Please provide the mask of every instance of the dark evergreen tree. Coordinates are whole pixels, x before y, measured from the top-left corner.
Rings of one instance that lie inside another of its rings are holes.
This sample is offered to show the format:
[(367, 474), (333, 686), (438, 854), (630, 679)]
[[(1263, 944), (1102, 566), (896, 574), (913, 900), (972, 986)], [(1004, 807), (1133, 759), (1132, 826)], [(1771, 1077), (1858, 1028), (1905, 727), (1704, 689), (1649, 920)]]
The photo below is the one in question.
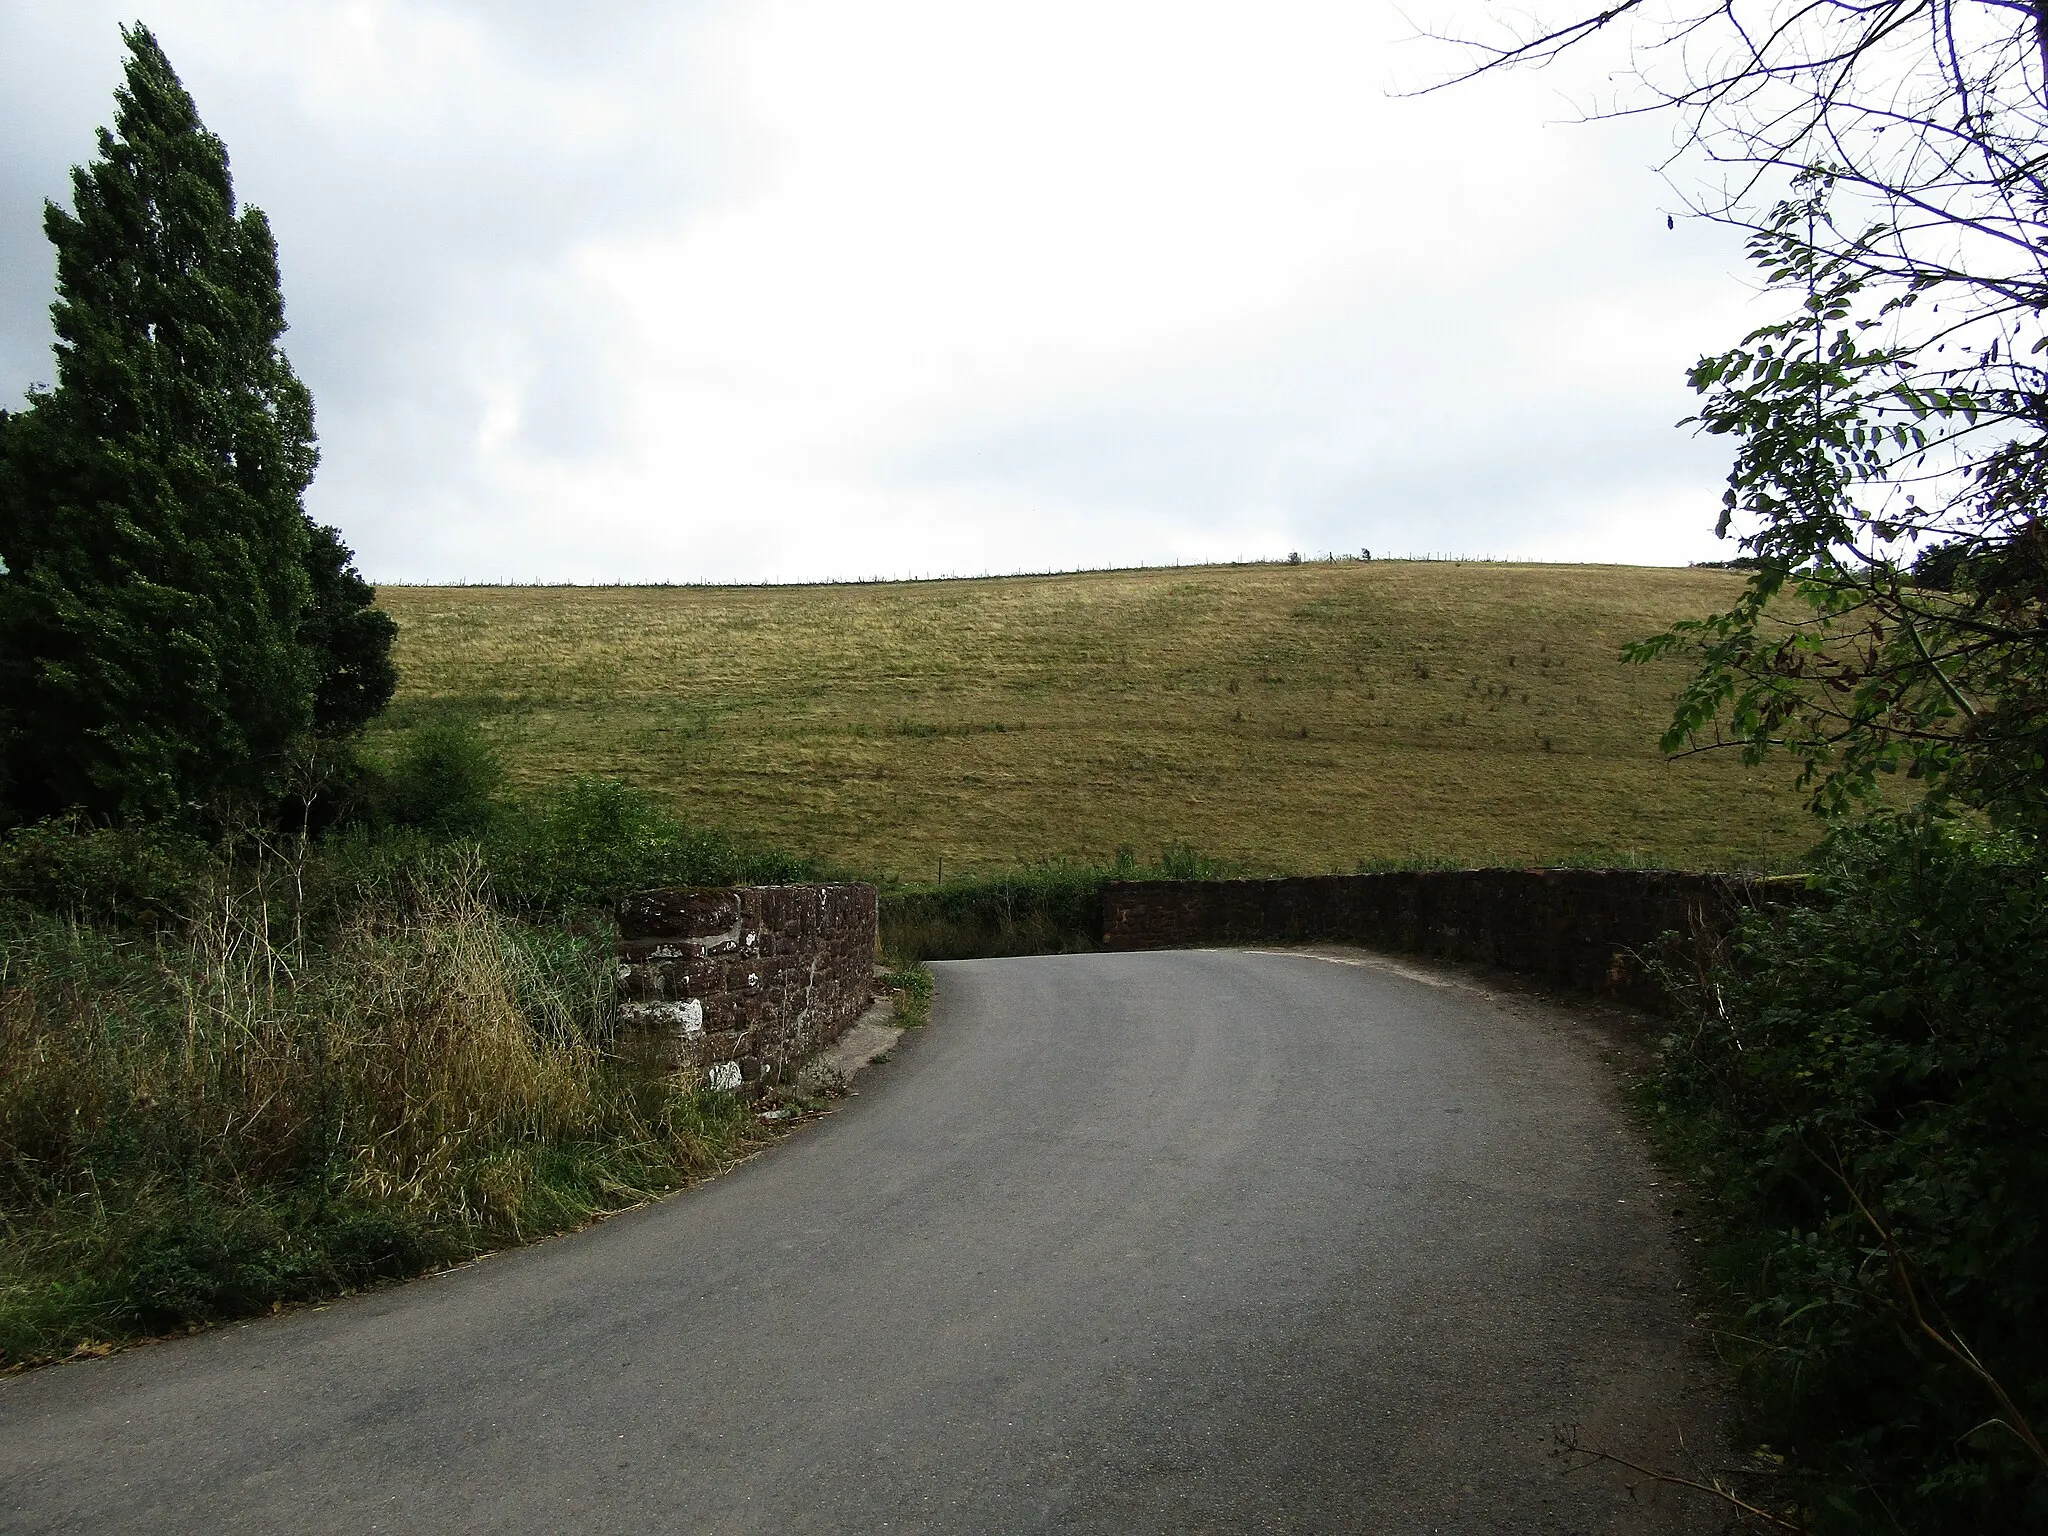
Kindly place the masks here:
[(300, 504), (317, 462), (310, 397), (277, 345), (285, 327), (274, 238), (259, 209), (237, 209), (224, 144), (208, 131), (154, 37), (140, 25), (123, 33), (130, 50), (112, 132), (100, 130), (98, 160), (73, 172), (73, 212), (46, 205), (45, 228), (58, 253), (57, 384), (0, 424), (0, 758), (8, 811), (21, 818), (77, 807), (98, 815), (161, 815), (269, 795), (293, 748), (313, 729), (355, 730), (390, 697), (389, 621), (375, 611), (336, 534), (312, 525)]
[(398, 676), (391, 652), (396, 635), (396, 622), (374, 606), (375, 591), (354, 568), (352, 553), (334, 528), (310, 523), (306, 567), (310, 583), (310, 600), (301, 622), (300, 639), (314, 656), (317, 673), (313, 705), (314, 729), (324, 737), (342, 737), (356, 734), (386, 707), (395, 691)]

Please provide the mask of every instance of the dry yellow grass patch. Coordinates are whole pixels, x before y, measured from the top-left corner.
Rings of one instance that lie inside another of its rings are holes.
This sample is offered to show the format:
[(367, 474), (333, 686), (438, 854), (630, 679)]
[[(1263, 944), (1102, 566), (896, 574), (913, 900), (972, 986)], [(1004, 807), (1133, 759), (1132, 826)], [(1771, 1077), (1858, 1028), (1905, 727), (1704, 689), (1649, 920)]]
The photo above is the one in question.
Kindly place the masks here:
[(1785, 768), (1746, 770), (1729, 756), (1666, 763), (1655, 747), (1683, 668), (1623, 665), (1619, 647), (1677, 619), (1726, 605), (1740, 580), (1726, 572), (1614, 567), (1344, 561), (845, 586), (730, 588), (383, 588), (380, 600), (399, 622), (400, 694), (384, 733), (445, 712), (474, 717), (526, 785), (576, 771), (617, 775), (665, 795), (686, 815), (832, 858), (867, 873), (928, 880), (939, 857), (963, 874), (1058, 855), (1092, 858), (1179, 840), (1262, 869), (1338, 870), (1368, 859), (1434, 857), (1480, 862), (1637, 857), (1708, 868), (1778, 862), (1814, 836)]

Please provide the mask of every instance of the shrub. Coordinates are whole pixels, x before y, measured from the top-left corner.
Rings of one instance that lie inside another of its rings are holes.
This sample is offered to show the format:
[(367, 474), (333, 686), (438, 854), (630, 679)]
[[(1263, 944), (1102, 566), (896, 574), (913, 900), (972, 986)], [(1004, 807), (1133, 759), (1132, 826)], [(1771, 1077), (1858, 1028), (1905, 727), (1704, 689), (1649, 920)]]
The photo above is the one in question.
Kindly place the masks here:
[(0, 896), (45, 912), (82, 922), (126, 925), (160, 922), (184, 913), (212, 862), (207, 845), (176, 830), (152, 824), (97, 829), (69, 817), (37, 822), (10, 832), (0, 847)]
[(880, 940), (883, 953), (903, 968), (928, 960), (1082, 951), (1096, 948), (1101, 938), (1101, 888), (1111, 874), (1099, 867), (1054, 862), (1020, 871), (954, 880), (943, 886), (889, 890), (881, 896), (879, 915)]
[(819, 878), (823, 871), (815, 860), (747, 846), (719, 831), (688, 826), (648, 793), (615, 780), (582, 776), (520, 802), (515, 813), (497, 819), (483, 843), (493, 886), (499, 898), (517, 911), (537, 915), (608, 907), (635, 891), (661, 887), (747, 883), (785, 883)]
[[(1207, 857), (1185, 842), (1170, 843), (1162, 849), (1154, 871), (1155, 878), (1175, 880), (1206, 880), (1220, 878), (1231, 873), (1232, 867), (1227, 862)], [(1120, 874), (1119, 878), (1131, 878)]]
[(503, 765), (495, 750), (470, 721), (439, 721), (420, 726), (409, 733), (375, 786), (374, 797), (382, 821), (444, 837), (478, 837), (489, 828), (496, 810), (494, 797), (504, 781)]
[(1790, 1452), (1822, 1530), (1937, 1532), (2048, 1529), (2048, 1476), (2005, 1409), (1962, 1356), (1973, 1354), (2038, 1430), (2048, 1414), (2048, 930), (2048, 870), (2035, 847), (1895, 823), (1835, 835), (1820, 867), (1814, 904), (1753, 914), (1739, 926), (1727, 965), (1679, 990), (1690, 1006), (1683, 1027), (1666, 1041), (1653, 1101), (1663, 1130), (1700, 1172), (1717, 1226), (1716, 1266), (1740, 1315), (1741, 1361), (1763, 1436)]

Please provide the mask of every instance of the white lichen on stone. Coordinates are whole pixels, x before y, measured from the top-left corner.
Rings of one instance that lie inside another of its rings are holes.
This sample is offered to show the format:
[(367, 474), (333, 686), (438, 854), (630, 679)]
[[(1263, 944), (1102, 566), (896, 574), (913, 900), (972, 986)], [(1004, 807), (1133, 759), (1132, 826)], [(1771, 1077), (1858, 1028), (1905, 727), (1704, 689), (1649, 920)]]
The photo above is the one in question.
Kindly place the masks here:
[(739, 1063), (727, 1061), (714, 1064), (708, 1073), (708, 1084), (714, 1089), (725, 1091), (737, 1091), (742, 1086), (743, 1078)]
[(692, 999), (685, 1002), (633, 1003), (622, 1005), (620, 1012), (621, 1022), (629, 1026), (643, 1028), (665, 1028), (675, 1031), (687, 1038), (704, 1035), (703, 1006), (700, 1000)]

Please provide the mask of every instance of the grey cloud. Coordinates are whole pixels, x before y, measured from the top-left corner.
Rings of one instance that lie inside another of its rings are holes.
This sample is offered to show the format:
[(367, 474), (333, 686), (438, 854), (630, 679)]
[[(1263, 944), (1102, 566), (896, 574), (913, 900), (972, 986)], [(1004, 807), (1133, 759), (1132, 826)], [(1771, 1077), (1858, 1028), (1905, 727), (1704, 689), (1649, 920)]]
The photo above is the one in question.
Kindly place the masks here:
[[(590, 0), (416, 0), (397, 14), (475, 21), (487, 38), (483, 70), (528, 82), (541, 100), (582, 88), (621, 108), (616, 125), (591, 135), (564, 135), (535, 102), (494, 98), (423, 133), (371, 117), (341, 129), (300, 78), (267, 78), (213, 46), (231, 27), (291, 29), (325, 0), (164, 0), (160, 32), (210, 124), (228, 141), (242, 197), (267, 209), (279, 234), (293, 360), (315, 393), (325, 454), (312, 510), (343, 527), (374, 577), (632, 573), (574, 529), (540, 529), (505, 498), (508, 471), (600, 468), (619, 454), (634, 385), (614, 370), (619, 317), (600, 312), (572, 266), (582, 246), (671, 233), (759, 180), (759, 153), (679, 35), (737, 10), (736, 0)], [(1688, 405), (1676, 380), (1684, 355), (1655, 361), (1669, 391), (1641, 388), (1642, 369), (1562, 398), (1536, 359), (1500, 349), (1538, 311), (1653, 272), (1732, 265), (1665, 239), (1643, 153), (1625, 145), (1614, 157), (1615, 206), (1643, 209), (1627, 226), (1530, 230), (1530, 250), (1505, 252), (1483, 289), (1365, 293), (1348, 311), (1331, 299), (1293, 331), (1118, 377), (1066, 382), (1056, 400), (1003, 399), (934, 422), (879, 469), (895, 489), (962, 491), (962, 505), (1040, 504), (1045, 531), (990, 527), (981, 545), (1058, 563), (1047, 542), (1109, 550), (1113, 522), (1225, 538), (1238, 528), (1284, 528), (1306, 548), (1526, 548), (1533, 518), (1567, 529), (1578, 506), (1716, 485), (1724, 456), (1669, 427)], [(93, 128), (109, 119), (127, 0), (0, 1), (0, 404), (49, 374), (51, 258), (40, 228), (42, 198), (67, 195), (66, 169), (93, 153)], [(518, 430), (488, 457), (480, 440), (492, 394), (516, 396)], [(876, 563), (893, 569), (921, 558), (914, 535), (867, 529)], [(1457, 231), (1412, 229), (1390, 208), (1387, 240), (1457, 239)]]
[[(277, 82), (224, 71), (176, 18), (158, 30), (209, 124), (227, 142), (241, 198), (264, 208), (278, 234), (294, 364), (316, 394), (326, 462), (311, 499), (315, 512), (341, 522), (371, 567), (412, 567), (421, 510), (474, 517), (489, 494), (468, 458), (484, 404), (467, 369), (475, 342), (487, 337), (511, 375), (532, 381), (519, 448), (538, 457), (599, 457), (611, 446), (621, 386), (608, 376), (592, 325), (572, 311), (561, 266), (578, 243), (674, 225), (730, 176), (722, 126), (662, 42), (696, 10), (667, 0), (608, 0), (576, 7), (480, 0), (431, 8), (485, 23), (499, 65), (558, 89), (584, 82), (631, 106), (624, 131), (575, 143), (511, 101), (456, 132), (409, 138), (397, 129), (342, 136)], [(68, 198), (68, 168), (93, 154), (93, 129), (110, 121), (125, 7), (89, 3), (54, 12), (33, 0), (0, 0), (0, 145), (0, 402), (52, 376), (48, 316), (55, 266), (40, 226), (43, 198)]]

